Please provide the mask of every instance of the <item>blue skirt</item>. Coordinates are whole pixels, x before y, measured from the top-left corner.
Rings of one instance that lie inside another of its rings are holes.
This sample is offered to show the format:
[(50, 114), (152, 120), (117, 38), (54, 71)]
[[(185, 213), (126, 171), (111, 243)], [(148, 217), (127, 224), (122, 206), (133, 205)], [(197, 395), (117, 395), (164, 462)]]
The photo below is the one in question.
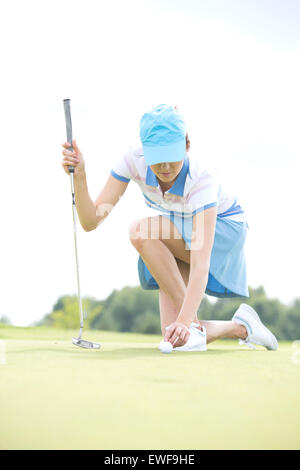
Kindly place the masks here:
[[(219, 297), (249, 297), (246, 268), (246, 263), (244, 249), (247, 233), (249, 227), (246, 221), (240, 222), (217, 217), (216, 224), (214, 241), (211, 254), (209, 275), (205, 293), (212, 296)], [(185, 242), (188, 249), (190, 249), (192, 233), (192, 217), (184, 219), (178, 216), (161, 214), (173, 222), (181, 234)], [(159, 286), (147, 268), (141, 257), (138, 258), (138, 270), (141, 287), (146, 290), (159, 289)]]

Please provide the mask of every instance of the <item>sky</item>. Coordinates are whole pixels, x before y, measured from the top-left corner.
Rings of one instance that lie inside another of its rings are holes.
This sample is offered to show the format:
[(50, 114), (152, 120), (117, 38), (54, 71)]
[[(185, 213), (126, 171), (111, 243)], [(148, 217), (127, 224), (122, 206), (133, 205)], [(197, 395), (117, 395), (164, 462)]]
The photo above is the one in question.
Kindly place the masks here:
[[(139, 144), (139, 122), (143, 113), (160, 103), (177, 104), (185, 120), (191, 143), (191, 153), (202, 165), (217, 168), (230, 192), (238, 197), (245, 210), (250, 228), (246, 245), (248, 284), (253, 288), (263, 285), (268, 296), (289, 303), (299, 296), (299, 210), (300, 48), (300, 2), (287, 0), (206, 0), (167, 0), (53, 1), (17, 0), (0, 4), (1, 71), (1, 107), (0, 111), (2, 168), (0, 189), (2, 221), (1, 240), (1, 295), (0, 316), (6, 315), (14, 325), (27, 326), (37, 321), (50, 311), (60, 295), (76, 294), (76, 281), (70, 179), (61, 167), (62, 145), (66, 138), (62, 99), (71, 98), (74, 137), (84, 156), (90, 196), (95, 200), (107, 179), (112, 166), (132, 145)], [(78, 241), (82, 295), (104, 300), (114, 288), (139, 285), (137, 267), (138, 255), (128, 239), (128, 228), (132, 221), (149, 214), (137, 185), (131, 181), (125, 194), (103, 225), (88, 233), (78, 226)]]

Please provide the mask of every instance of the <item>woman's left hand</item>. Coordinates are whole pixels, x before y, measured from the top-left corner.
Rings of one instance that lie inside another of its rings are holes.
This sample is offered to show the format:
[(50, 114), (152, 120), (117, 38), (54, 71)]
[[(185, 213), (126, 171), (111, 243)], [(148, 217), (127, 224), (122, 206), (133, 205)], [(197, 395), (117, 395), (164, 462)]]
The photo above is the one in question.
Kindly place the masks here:
[(167, 341), (171, 343), (173, 347), (177, 347), (182, 346), (188, 341), (190, 335), (189, 328), (184, 324), (180, 322), (176, 321), (177, 322), (174, 322), (166, 328), (166, 332), (164, 337), (164, 341)]

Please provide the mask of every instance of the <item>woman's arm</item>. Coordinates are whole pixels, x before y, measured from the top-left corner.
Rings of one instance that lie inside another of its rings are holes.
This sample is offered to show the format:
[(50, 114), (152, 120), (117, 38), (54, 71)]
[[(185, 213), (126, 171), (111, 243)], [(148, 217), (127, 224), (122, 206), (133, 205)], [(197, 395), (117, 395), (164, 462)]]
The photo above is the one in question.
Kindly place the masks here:
[(89, 194), (87, 185), (86, 174), (84, 172), (76, 174), (74, 179), (76, 203), (76, 207), (79, 219), (82, 226), (85, 231), (91, 231), (97, 228), (98, 225), (103, 222), (124, 193), (128, 185), (129, 184), (118, 180), (111, 175), (110, 174), (104, 186), (95, 202), (93, 202)]
[(88, 189), (83, 156), (77, 145), (76, 141), (72, 140), (73, 151), (68, 150), (71, 144), (67, 143), (62, 145), (64, 149), (63, 153), (64, 157), (62, 165), (66, 173), (69, 174), (68, 166), (73, 165), (75, 170), (74, 173), (75, 199), (78, 216), (81, 225), (85, 231), (90, 231), (95, 229), (106, 217), (124, 193), (128, 185), (128, 182), (119, 181), (111, 175), (109, 176), (107, 181), (95, 202), (93, 202), (89, 194)]
[(95, 228), (104, 221), (110, 212), (120, 199), (124, 193), (128, 185), (128, 182), (124, 182), (117, 179), (113, 176), (109, 174), (107, 181), (95, 202), (96, 212), (96, 223)]
[(190, 263), (190, 270), (189, 279), (183, 303), (176, 321), (169, 326), (164, 339), (170, 342), (174, 345), (179, 337), (178, 345), (185, 344), (189, 337), (186, 333), (191, 323), (197, 314), (197, 311), (201, 303), (206, 287), (208, 279), (211, 253), (214, 240), (215, 229), (217, 213), (217, 208), (214, 206), (195, 215), (193, 221), (193, 235), (191, 244)]
[(188, 327), (196, 315), (206, 289), (209, 273), (210, 260), (211, 252), (214, 240), (217, 211), (216, 205), (195, 215), (193, 221), (193, 235), (191, 244), (190, 263), (190, 272), (189, 279), (183, 304), (180, 312), (176, 321), (186, 324)]

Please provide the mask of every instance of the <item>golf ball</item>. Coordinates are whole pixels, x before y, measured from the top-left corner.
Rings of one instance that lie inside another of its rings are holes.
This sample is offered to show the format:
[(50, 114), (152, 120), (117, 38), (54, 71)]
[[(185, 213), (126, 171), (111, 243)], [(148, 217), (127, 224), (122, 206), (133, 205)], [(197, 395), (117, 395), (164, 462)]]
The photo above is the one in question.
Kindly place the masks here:
[(160, 343), (160, 349), (162, 353), (171, 353), (173, 349), (173, 347), (171, 343), (170, 342), (162, 341)]

